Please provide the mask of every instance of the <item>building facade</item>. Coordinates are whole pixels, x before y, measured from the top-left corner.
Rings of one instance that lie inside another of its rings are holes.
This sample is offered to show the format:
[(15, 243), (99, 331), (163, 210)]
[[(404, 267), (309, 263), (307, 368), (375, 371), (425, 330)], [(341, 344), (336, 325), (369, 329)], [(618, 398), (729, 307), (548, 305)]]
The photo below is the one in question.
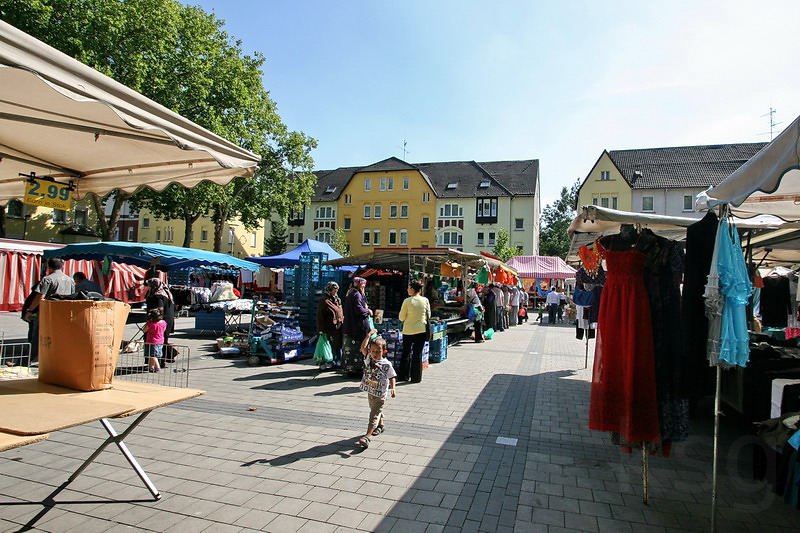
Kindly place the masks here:
[(6, 207), (6, 216), (5, 225), (7, 238), (66, 244), (77, 242), (98, 241), (100, 237), (93, 231), (97, 223), (97, 217), (91, 202), (87, 198), (73, 202), (72, 210), (64, 210), (40, 207), (24, 204), (18, 200), (11, 200)]
[(708, 145), (604, 151), (590, 171), (580, 188), (578, 198), (578, 206), (597, 205), (626, 211), (673, 216), (700, 218), (703, 214), (695, 210), (694, 201), (697, 194), (719, 183), (755, 155), (767, 143), (737, 143), (739, 144)]
[[(147, 210), (142, 210), (138, 217), (138, 242), (147, 243), (157, 243), (175, 246), (183, 246), (185, 232), (185, 221), (176, 219), (170, 220), (159, 219)], [(251, 230), (245, 228), (235, 220), (226, 224), (223, 232), (221, 252), (237, 257), (259, 256), (264, 255), (264, 229), (261, 227)], [(213, 251), (214, 245), (214, 224), (210, 217), (203, 216), (193, 224), (190, 242), (190, 248)]]
[(473, 161), (411, 164), (394, 157), (363, 167), (342, 167), (334, 170), (316, 171), (317, 185), (309, 206), (289, 215), (287, 246), (289, 250), (307, 237), (329, 243), (338, 227), (342, 228), (348, 240), (351, 255), (365, 253), (377, 247), (450, 247), (470, 252), (489, 251), (494, 247), (500, 228), (504, 228), (510, 233), (510, 244), (519, 248), (523, 254), (538, 254), (540, 198), (539, 191), (538, 160), (477, 163)]

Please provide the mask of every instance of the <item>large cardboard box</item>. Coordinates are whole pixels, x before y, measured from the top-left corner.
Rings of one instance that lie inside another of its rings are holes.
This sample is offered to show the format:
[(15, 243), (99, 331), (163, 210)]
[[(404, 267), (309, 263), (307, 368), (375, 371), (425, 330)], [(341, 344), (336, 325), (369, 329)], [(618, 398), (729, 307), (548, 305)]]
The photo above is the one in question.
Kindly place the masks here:
[(39, 330), (39, 381), (83, 391), (110, 389), (130, 307), (122, 302), (77, 300), (69, 301), (56, 301), (46, 300), (41, 302)]

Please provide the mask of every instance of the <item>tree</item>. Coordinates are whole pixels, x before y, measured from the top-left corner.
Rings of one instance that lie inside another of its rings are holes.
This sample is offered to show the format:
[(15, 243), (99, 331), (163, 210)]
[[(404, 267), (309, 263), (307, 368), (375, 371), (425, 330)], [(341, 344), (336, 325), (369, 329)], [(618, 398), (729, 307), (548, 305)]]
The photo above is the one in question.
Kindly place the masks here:
[(570, 244), (568, 233), (569, 226), (574, 218), (580, 181), (576, 180), (571, 188), (563, 187), (559, 199), (552, 203), (547, 205), (542, 212), (541, 220), (542, 226), (540, 233), (540, 254), (548, 256), (558, 256), (565, 259), (569, 250)]
[[(258, 53), (249, 56), (243, 52), (241, 42), (230, 37), (224, 29), (224, 21), (196, 6), (185, 6), (175, 0), (0, 0), (0, 18), (223, 137), (263, 156), (254, 179), (237, 178), (225, 187), (209, 188), (214, 191), (211, 207), (215, 224), (214, 249), (220, 251), (224, 226), (231, 218), (239, 218), (247, 229), (258, 226), (275, 211), (284, 216), (292, 208), (308, 202), (314, 188), (313, 163), (310, 153), (317, 141), (299, 132), (290, 131), (277, 113), (277, 107), (262, 83), (264, 56)], [(158, 208), (185, 220), (194, 216), (195, 209), (185, 216), (186, 195), (173, 187), (162, 192)]]
[(131, 199), (131, 208), (135, 210), (148, 209), (155, 217), (167, 220), (182, 220), (185, 224), (185, 230), (182, 247), (191, 247), (191, 236), (194, 223), (209, 211), (214, 200), (219, 193), (219, 187), (210, 183), (202, 183), (191, 189), (187, 189), (177, 184), (171, 184), (160, 193), (154, 191), (150, 189), (144, 189), (136, 193)]
[(337, 227), (334, 236), (333, 241), (330, 246), (338, 253), (343, 257), (349, 257), (350, 253), (350, 246), (347, 237), (346, 233), (343, 228)]
[(279, 255), (285, 252), (287, 233), (287, 225), (281, 220), (273, 222), (272, 223), (270, 235), (265, 241), (265, 255), (270, 256)]
[(517, 254), (517, 248), (510, 245), (510, 235), (505, 228), (500, 228), (496, 238), (496, 243), (492, 253), (497, 257), (498, 257), (504, 262), (506, 262)]

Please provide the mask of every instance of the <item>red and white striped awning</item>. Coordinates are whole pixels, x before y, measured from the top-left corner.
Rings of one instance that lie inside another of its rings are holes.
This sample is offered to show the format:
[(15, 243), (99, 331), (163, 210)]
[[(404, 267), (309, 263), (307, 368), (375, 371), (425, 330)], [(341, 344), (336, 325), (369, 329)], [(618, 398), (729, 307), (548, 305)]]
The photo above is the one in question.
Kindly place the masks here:
[(517, 270), (520, 277), (528, 279), (567, 279), (575, 277), (576, 270), (559, 257), (555, 256), (517, 256), (509, 260), (507, 264)]

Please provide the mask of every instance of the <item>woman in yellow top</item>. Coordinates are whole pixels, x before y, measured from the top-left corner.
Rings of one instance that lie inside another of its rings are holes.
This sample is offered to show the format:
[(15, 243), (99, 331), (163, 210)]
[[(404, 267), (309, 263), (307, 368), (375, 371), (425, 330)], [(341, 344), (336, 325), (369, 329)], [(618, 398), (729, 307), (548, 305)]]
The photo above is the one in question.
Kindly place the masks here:
[(423, 288), (422, 283), (416, 280), (412, 280), (407, 288), (409, 297), (404, 300), (398, 317), (403, 323), (403, 347), (397, 379), (399, 381), (406, 381), (410, 379), (412, 383), (419, 383), (422, 379), (422, 352), (427, 339), (426, 326), (431, 316), (430, 305), (428, 299), (420, 294)]

